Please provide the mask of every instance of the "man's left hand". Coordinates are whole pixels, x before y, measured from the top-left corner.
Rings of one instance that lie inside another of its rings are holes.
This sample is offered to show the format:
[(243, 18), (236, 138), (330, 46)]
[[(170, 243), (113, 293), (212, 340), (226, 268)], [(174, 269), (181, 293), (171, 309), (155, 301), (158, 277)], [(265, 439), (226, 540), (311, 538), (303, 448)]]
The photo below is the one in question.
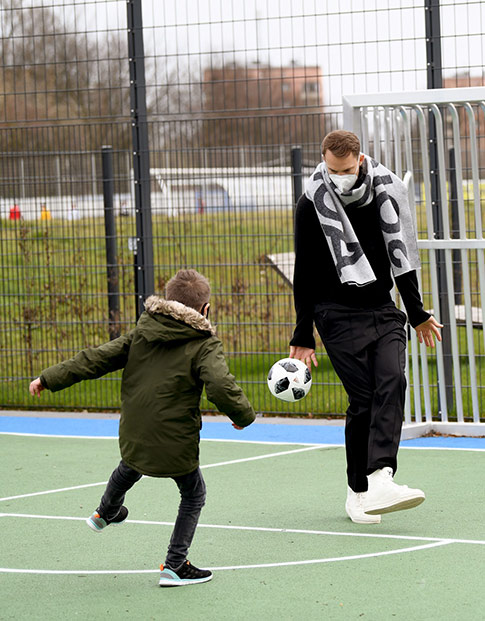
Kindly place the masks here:
[(435, 347), (434, 336), (436, 336), (437, 340), (441, 342), (441, 335), (439, 330), (444, 326), (438, 322), (433, 316), (430, 316), (428, 320), (422, 323), (415, 327), (418, 339), (420, 343), (424, 343), (426, 346)]

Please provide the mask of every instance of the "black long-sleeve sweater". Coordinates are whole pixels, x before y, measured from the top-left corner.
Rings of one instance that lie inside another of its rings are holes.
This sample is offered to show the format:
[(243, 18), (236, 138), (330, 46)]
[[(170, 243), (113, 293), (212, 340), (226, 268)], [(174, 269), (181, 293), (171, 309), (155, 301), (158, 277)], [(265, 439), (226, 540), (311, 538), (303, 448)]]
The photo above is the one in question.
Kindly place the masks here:
[[(315, 341), (313, 333), (313, 322), (315, 306), (319, 304), (336, 304), (358, 309), (368, 309), (377, 308), (392, 301), (390, 293), (393, 287), (390, 262), (379, 223), (376, 202), (364, 207), (345, 206), (344, 208), (364, 252), (376, 276), (375, 282), (361, 287), (341, 283), (326, 239), (317, 216), (313, 202), (304, 195), (298, 201), (295, 218), (295, 264), (293, 285), (296, 316), (296, 326), (290, 345), (315, 348)], [(431, 316), (423, 308), (415, 270), (394, 278), (405, 306), (410, 324), (414, 327), (427, 320)]]

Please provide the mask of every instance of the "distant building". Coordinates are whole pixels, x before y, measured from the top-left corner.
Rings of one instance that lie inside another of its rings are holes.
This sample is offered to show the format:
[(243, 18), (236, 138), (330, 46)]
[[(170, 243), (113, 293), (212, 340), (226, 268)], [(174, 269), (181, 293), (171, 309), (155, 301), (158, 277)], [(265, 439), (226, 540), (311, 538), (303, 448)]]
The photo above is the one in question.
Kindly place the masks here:
[(470, 76), (470, 74), (466, 72), (463, 72), (447, 78), (443, 79), (443, 88), (457, 88), (468, 87), (485, 86), (485, 77), (479, 76)]
[[(256, 145), (282, 149), (289, 153), (289, 145), (297, 144), (320, 143), (324, 133), (323, 100), (323, 82), (321, 69), (316, 66), (300, 66), (295, 63), (289, 66), (277, 67), (256, 63), (251, 65), (227, 64), (221, 67), (205, 69), (203, 80), (203, 130), (201, 134), (202, 147), (212, 147), (244, 145), (248, 150)], [(243, 161), (234, 164), (244, 165)]]
[(276, 67), (257, 64), (246, 66), (234, 64), (216, 68), (207, 69), (204, 73), (204, 102), (203, 106), (205, 111), (238, 111), (242, 110), (263, 111), (283, 109), (292, 109), (301, 113), (303, 108), (310, 108), (313, 112), (321, 111), (323, 106), (323, 95), (322, 72), (318, 66), (299, 66), (295, 64), (284, 67)]

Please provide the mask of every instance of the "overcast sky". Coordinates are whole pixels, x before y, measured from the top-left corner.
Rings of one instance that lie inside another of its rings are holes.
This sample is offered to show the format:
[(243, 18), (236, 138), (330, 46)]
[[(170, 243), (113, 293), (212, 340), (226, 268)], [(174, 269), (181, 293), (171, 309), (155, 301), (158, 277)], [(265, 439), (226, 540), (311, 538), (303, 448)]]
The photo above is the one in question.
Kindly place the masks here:
[[(160, 59), (160, 63), (190, 69), (194, 79), (199, 79), (204, 68), (222, 62), (263, 63), (281, 67), (294, 61), (301, 65), (319, 66), (324, 76), (324, 96), (326, 105), (340, 107), (342, 94), (426, 89), (426, 62), (424, 0), (142, 0), (146, 52)], [(485, 1), (441, 0), (442, 57), (445, 76), (463, 72), (483, 77), (483, 62), (485, 51)], [(93, 31), (105, 29), (124, 29), (126, 25), (126, 0), (100, 0), (88, 2), (84, 0), (27, 0), (24, 4), (56, 6), (59, 14), (76, 23), (76, 29)]]

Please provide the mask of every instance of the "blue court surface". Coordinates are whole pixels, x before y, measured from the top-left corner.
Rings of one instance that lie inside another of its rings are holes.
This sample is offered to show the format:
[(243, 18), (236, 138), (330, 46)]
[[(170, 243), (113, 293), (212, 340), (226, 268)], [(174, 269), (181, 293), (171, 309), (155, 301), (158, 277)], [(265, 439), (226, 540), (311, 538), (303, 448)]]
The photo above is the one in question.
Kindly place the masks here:
[[(274, 443), (281, 443), (342, 446), (344, 442), (344, 426), (337, 424), (326, 424), (321, 421), (307, 422), (300, 424), (294, 419), (280, 419), (274, 423), (259, 419), (251, 426), (241, 431), (234, 430), (229, 419), (225, 422), (211, 421), (210, 417), (204, 420), (201, 435), (201, 439)], [(118, 420), (114, 418), (105, 419), (101, 418), (81, 417), (37, 416), (33, 413), (26, 416), (0, 415), (0, 433), (45, 435), (50, 436), (89, 437), (118, 437)], [(425, 437), (401, 441), (401, 447), (428, 448), (470, 449), (485, 450), (485, 437), (443, 437)]]

